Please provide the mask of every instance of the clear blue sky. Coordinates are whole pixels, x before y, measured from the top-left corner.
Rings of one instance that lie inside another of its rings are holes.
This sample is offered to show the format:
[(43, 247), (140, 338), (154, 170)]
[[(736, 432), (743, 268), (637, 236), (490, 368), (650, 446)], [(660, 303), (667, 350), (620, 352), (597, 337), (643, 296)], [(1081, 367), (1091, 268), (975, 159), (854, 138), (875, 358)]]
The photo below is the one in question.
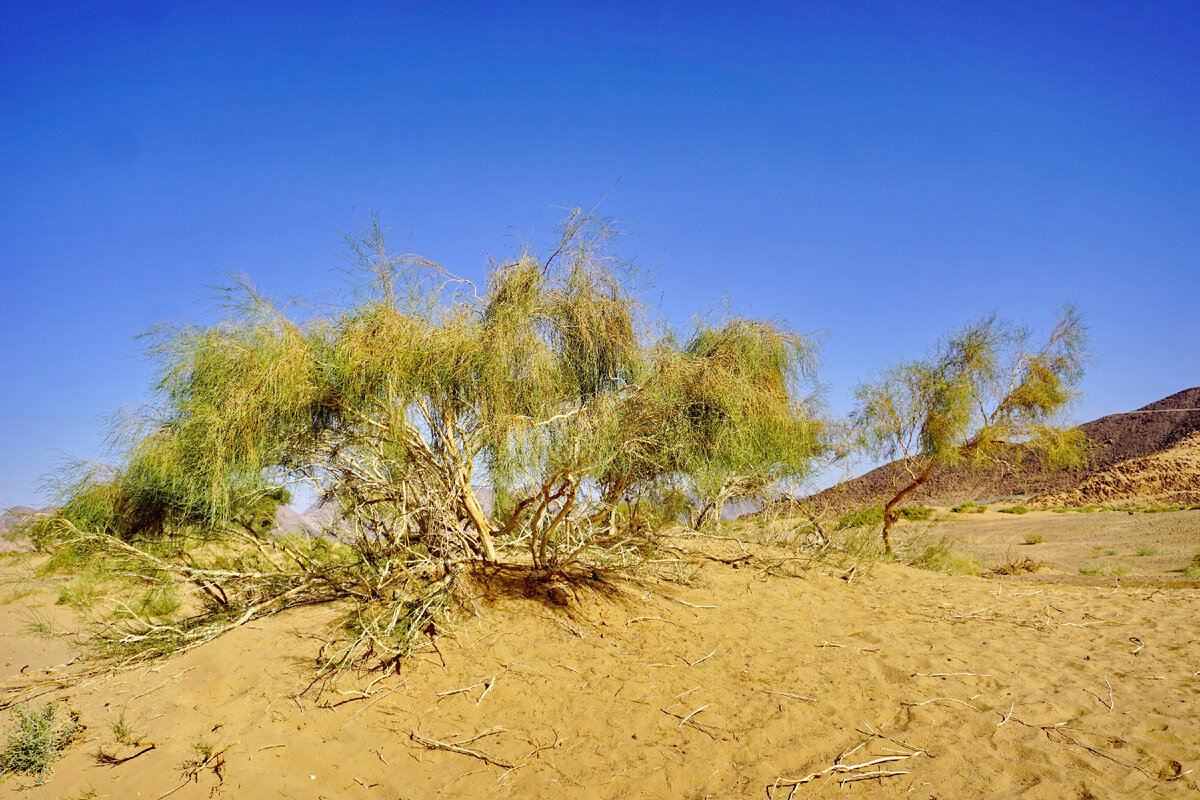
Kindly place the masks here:
[(1200, 382), (1200, 6), (1193, 2), (460, 3), (0, 2), (0, 506), (45, 502), (35, 483), (59, 458), (99, 456), (105, 428), (91, 421), (146, 397), (151, 371), (136, 335), (164, 319), (206, 320), (209, 288), (230, 273), (249, 273), (269, 295), (309, 294), (336, 285), (340, 229), (354, 229), (355, 216), (375, 209), (410, 248), (467, 275), (481, 275), (487, 254), (502, 256), (527, 237), (548, 237), (563, 204), (595, 205), (634, 232), (625, 251), (657, 271), (663, 311), (678, 324), (730, 297), (742, 313), (786, 320), (801, 330), (828, 329), (823, 372), (833, 410), (845, 414), (852, 385), (893, 359), (920, 355), (945, 331), (991, 309), (1041, 327), (1065, 299), (1077, 302), (1089, 319), (1096, 358), (1076, 420), (1124, 411)]

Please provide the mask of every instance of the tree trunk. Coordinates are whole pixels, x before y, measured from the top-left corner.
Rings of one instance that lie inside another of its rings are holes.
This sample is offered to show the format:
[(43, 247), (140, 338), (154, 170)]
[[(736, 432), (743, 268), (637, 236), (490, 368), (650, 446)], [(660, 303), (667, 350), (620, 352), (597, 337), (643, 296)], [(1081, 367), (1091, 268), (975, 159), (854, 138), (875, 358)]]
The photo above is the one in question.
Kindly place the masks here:
[(490, 525), (469, 483), (469, 479), (464, 476), (461, 483), (461, 488), (463, 503), (468, 515), (478, 534), (485, 561), (492, 562), (497, 561), (497, 555), (494, 544), (490, 536)]
[(897, 516), (894, 510), (895, 506), (905, 497), (928, 480), (934, 468), (932, 461), (926, 467), (922, 473), (909, 485), (892, 498), (885, 506), (883, 514), (883, 526), (882, 535), (885, 547), (885, 553), (890, 556), (893, 552), (890, 536), (890, 530)]

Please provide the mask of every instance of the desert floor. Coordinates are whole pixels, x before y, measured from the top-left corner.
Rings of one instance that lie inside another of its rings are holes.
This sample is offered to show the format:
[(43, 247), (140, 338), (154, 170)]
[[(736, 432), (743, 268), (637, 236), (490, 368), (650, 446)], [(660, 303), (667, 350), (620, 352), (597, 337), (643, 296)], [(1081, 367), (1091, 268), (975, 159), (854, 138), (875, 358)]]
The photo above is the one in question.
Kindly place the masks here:
[[(0, 794), (34, 798), (294, 798), (815, 798), (1084, 798), (1200, 797), (1200, 582), (1177, 573), (1200, 545), (1200, 512), (1001, 515), (990, 512), (931, 526), (993, 566), (1028, 556), (1048, 566), (1032, 576), (961, 577), (883, 563), (815, 562), (761, 542), (745, 524), (718, 540), (679, 539), (664, 579), (570, 587), (571, 601), (562, 606), (508, 574), (479, 580), (478, 610), (394, 672), (344, 679), (336, 689), (309, 688), (320, 633), (338, 614), (334, 608), (301, 609), (246, 625), (210, 645), (149, 667), (88, 678), (63, 639), (33, 636), (29, 620), (68, 628), (76, 623), (46, 579), (30, 580), (27, 561), (4, 559), (0, 630), (3, 699), (59, 699), (89, 726), (84, 739), (69, 749), (46, 785), (24, 789), (15, 775), (0, 783)], [(1097, 560), (1118, 562), (1128, 570), (1121, 578), (1080, 576), (1079, 567)], [(116, 744), (109, 725), (123, 715), (144, 746)], [(183, 770), (199, 744), (217, 754), (191, 779)], [(1022, 544), (1035, 531), (1045, 543)]]

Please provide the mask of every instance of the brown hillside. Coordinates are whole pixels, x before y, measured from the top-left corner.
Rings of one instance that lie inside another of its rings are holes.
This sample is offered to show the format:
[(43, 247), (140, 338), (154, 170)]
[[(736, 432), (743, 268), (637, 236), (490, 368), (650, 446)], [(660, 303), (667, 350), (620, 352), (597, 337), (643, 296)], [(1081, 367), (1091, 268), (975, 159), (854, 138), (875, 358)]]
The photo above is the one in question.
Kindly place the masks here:
[(1194, 432), (1168, 449), (1146, 456), (1125, 460), (1093, 474), (1072, 487), (1033, 498), (1031, 505), (1046, 507), (1075, 507), (1091, 505), (1137, 506), (1158, 505), (1180, 506), (1200, 503), (1200, 432)]
[[(1134, 411), (1110, 415), (1082, 424), (1080, 428), (1092, 443), (1088, 467), (1067, 472), (1046, 469), (1034, 458), (1026, 458), (1023, 471), (979, 471), (964, 467), (940, 471), (906, 499), (911, 504), (944, 505), (1015, 495), (1042, 494), (1064, 491), (1121, 462), (1154, 454), (1171, 448), (1200, 427), (1200, 386), (1176, 393)], [(892, 462), (813, 497), (838, 507), (862, 506), (890, 495), (906, 476), (897, 462)]]

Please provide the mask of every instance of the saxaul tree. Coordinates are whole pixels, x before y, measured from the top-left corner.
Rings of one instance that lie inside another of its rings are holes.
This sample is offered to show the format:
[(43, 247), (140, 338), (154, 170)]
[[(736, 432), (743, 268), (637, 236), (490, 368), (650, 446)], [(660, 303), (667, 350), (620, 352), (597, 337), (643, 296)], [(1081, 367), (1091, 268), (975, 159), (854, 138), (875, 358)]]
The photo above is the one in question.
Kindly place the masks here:
[(1070, 305), (1061, 312), (1048, 336), (1038, 344), (1028, 328), (1018, 326), (991, 313), (946, 336), (926, 358), (897, 363), (856, 389), (857, 406), (852, 418), (861, 448), (875, 456), (899, 461), (897, 489), (884, 506), (882, 535), (886, 552), (892, 553), (890, 531), (897, 518), (897, 504), (929, 480), (936, 470), (956, 465), (1019, 467), (1021, 454), (1036, 453), (1049, 465), (1068, 466), (1081, 462), (1085, 441), (1079, 430), (1061, 424), (1063, 411), (1076, 399), (1086, 360), (1086, 328), (1077, 309)]
[[(802, 477), (824, 445), (819, 409), (805, 394), (816, 369), (812, 342), (782, 324), (731, 317), (700, 326), (686, 338), (669, 334), (638, 300), (637, 272), (616, 255), (611, 223), (576, 210), (565, 218), (555, 247), (491, 264), (483, 288), (423, 258), (389, 253), (384, 230), (372, 219), (361, 234), (349, 237), (353, 284), (344, 301), (317, 313), (269, 302), (246, 281), (232, 291), (225, 318), (215, 325), (166, 327), (155, 332), (151, 352), (159, 366), (156, 408), (126, 433), (117, 467), (88, 474), (69, 488), (57, 529), (157, 572), (192, 580), (211, 601), (212, 624), (188, 641), (200, 641), (228, 624), (304, 602), (347, 597), (358, 605), (352, 625), (371, 646), (398, 655), (388, 640), (420, 630), (431, 603), (419, 600), (473, 564), (505, 562), (559, 575), (576, 562), (619, 564), (637, 560), (689, 503), (715, 515), (727, 499)], [(308, 483), (337, 513), (323, 539), (313, 542), (265, 535), (258, 522), (294, 483)], [(478, 495), (481, 482), (504, 500), (489, 510)], [(188, 542), (233, 542), (233, 548), (189, 548)]]

